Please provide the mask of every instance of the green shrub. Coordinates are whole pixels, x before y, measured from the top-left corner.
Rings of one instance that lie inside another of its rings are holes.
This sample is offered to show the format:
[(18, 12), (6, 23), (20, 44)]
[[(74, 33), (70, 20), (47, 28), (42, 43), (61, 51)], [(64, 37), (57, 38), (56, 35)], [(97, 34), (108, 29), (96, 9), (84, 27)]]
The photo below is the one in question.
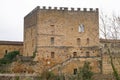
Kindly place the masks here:
[(20, 51), (13, 51), (11, 52), (10, 52), (4, 55), (4, 58), (7, 59), (11, 60), (16, 57), (17, 54), (18, 56), (19, 52)]
[(16, 75), (15, 80), (19, 80), (19, 76), (17, 76)]
[(91, 71), (91, 67), (89, 62), (85, 62), (83, 67), (81, 69), (80, 67), (76, 77), (77, 79), (78, 80), (92, 80), (93, 72)]
[(4, 55), (5, 56), (1, 59), (0, 60), (0, 64), (4, 64), (11, 63), (16, 56), (17, 55), (19, 55), (19, 51), (13, 51), (11, 52), (10, 52)]

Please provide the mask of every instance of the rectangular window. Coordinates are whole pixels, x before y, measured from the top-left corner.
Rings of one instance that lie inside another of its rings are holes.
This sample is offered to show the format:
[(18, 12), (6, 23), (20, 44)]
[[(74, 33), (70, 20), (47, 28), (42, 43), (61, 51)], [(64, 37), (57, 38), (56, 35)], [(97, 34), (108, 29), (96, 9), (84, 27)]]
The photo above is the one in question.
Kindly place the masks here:
[(51, 37), (51, 45), (54, 44), (54, 37)]
[(51, 52), (51, 58), (54, 58), (55, 57), (55, 53), (53, 52)]
[(50, 26), (51, 32), (53, 35), (55, 32), (55, 26), (54, 25), (50, 25), (51, 27)]
[(84, 25), (82, 24), (80, 25), (78, 30), (80, 31), (78, 32), (84, 32)]
[(77, 44), (79, 47), (81, 42), (80, 38), (77, 38)]
[(90, 41), (88, 37), (87, 39), (87, 43), (88, 45)]
[(90, 53), (88, 52), (86, 52), (86, 57), (90, 57)]
[(5, 50), (5, 54), (9, 53), (8, 52), (8, 50)]
[(76, 75), (77, 73), (77, 67), (76, 69), (75, 67), (74, 72), (73, 74)]

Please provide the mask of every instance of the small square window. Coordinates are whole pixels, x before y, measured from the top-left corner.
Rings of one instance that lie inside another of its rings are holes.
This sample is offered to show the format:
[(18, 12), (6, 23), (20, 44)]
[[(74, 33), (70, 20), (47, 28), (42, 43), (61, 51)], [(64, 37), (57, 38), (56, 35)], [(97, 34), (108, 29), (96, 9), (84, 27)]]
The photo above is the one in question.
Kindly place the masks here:
[(77, 52), (73, 52), (73, 57), (77, 57)]
[(5, 50), (6, 55), (8, 52), (8, 50)]

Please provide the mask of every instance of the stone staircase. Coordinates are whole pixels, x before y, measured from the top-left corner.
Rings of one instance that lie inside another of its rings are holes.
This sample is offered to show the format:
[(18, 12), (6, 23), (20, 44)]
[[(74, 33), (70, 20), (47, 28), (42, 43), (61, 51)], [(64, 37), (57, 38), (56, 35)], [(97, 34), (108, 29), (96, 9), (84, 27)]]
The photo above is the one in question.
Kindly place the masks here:
[(98, 59), (100, 58), (95, 56), (89, 57), (82, 56), (78, 57), (72, 57), (67, 59), (61, 63), (59, 63), (53, 66), (48, 70), (51, 71), (57, 68), (65, 66), (71, 62), (74, 61), (80, 60), (82, 58), (94, 58)]
[(48, 70), (51, 71), (59, 67), (64, 66), (73, 60), (71, 59), (73, 58), (68, 58), (70, 59), (67, 59), (61, 63), (59, 63), (53, 66)]

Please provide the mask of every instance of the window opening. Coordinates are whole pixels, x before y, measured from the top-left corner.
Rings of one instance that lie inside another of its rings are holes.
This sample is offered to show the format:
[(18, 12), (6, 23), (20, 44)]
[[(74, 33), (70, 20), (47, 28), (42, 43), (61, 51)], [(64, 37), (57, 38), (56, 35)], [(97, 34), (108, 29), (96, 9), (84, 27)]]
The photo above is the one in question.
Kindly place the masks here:
[(73, 52), (73, 57), (77, 57), (77, 52)]
[(75, 68), (73, 74), (76, 75), (77, 73), (77, 68)]
[(88, 52), (86, 52), (86, 57), (90, 57), (90, 53)]
[(79, 27), (79, 32), (84, 32), (84, 25), (82, 23)]
[(51, 52), (51, 58), (54, 58), (55, 57), (55, 53), (53, 52)]
[(8, 52), (8, 50), (5, 50), (5, 54), (9, 53)]
[(81, 42), (80, 38), (77, 38), (77, 45), (80, 46)]
[(51, 37), (51, 44), (54, 44), (54, 37)]
[(89, 40), (90, 41), (88, 37), (87, 39), (87, 44), (89, 44)]

